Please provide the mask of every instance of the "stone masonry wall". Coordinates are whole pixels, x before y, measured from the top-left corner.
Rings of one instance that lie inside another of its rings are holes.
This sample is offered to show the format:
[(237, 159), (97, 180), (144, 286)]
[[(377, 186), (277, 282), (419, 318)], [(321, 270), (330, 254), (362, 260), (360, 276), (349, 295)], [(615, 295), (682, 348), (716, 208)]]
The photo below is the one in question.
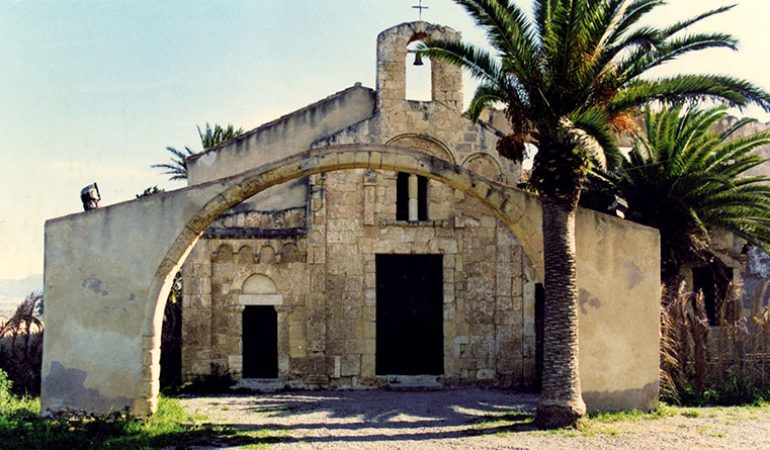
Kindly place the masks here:
[(209, 373), (216, 366), (240, 378), (241, 364), (241, 307), (236, 300), (244, 281), (255, 272), (272, 278), (284, 303), (276, 308), (278, 315), (279, 379), (294, 387), (358, 388), (380, 386), (388, 381), (375, 375), (376, 323), (375, 254), (443, 254), (444, 349), (444, 384), (488, 384), (522, 388), (531, 387), (534, 377), (534, 331), (526, 323), (532, 321), (532, 287), (526, 258), (513, 235), (478, 202), (437, 182), (429, 181), (429, 221), (410, 223), (395, 221), (396, 173), (350, 170), (311, 177), (311, 224), (307, 237), (272, 239), (206, 239), (185, 264), (184, 369), (186, 380)]
[[(198, 244), (185, 265), (184, 374), (187, 379), (208, 373), (217, 366), (239, 377), (241, 369), (240, 350), (242, 307), (237, 300), (243, 281), (253, 272), (271, 277), (284, 301), (277, 307), (279, 335), (279, 378), (296, 387), (372, 387), (387, 381), (375, 376), (376, 298), (375, 255), (389, 253), (443, 255), (444, 345), (444, 384), (480, 383), (528, 388), (534, 380), (534, 284), (525, 254), (511, 233), (477, 201), (434, 181), (429, 182), (429, 221), (410, 223), (396, 221), (396, 173), (377, 171), (349, 170), (310, 177), (307, 218), (300, 209), (292, 212), (297, 218), (279, 223), (262, 213), (237, 212), (216, 222), (220, 228), (289, 226), (289, 222), (307, 230), (307, 235), (277, 239), (207, 239)], [(495, 148), (499, 132), (484, 123), (473, 123), (462, 115), (462, 74), (458, 68), (439, 62), (432, 62), (432, 102), (406, 101), (405, 61), (408, 43), (424, 38), (460, 38), (452, 28), (416, 22), (387, 29), (378, 38), (376, 109), (370, 119), (351, 118), (351, 126), (316, 139), (312, 147), (336, 144), (380, 143), (417, 149), (460, 165), (500, 182), (514, 184), (519, 181), (520, 166), (499, 157)], [(287, 263), (281, 248), (290, 243), (302, 257)], [(268, 246), (275, 256), (268, 260), (258, 256)]]

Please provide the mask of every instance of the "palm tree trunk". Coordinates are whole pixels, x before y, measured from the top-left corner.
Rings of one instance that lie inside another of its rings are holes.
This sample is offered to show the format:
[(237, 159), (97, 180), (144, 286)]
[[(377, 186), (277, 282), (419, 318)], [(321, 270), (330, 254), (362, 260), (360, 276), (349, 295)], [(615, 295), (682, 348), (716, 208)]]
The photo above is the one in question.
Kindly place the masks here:
[(578, 293), (576, 279), (575, 233), (575, 219), (576, 207), (567, 202), (544, 198), (542, 202), (542, 227), (544, 243), (545, 276), (544, 285), (545, 290), (544, 313), (544, 344), (542, 388), (537, 408), (536, 423), (539, 427), (548, 428), (574, 426), (580, 418), (585, 415), (586, 410), (581, 393), (578, 364)]

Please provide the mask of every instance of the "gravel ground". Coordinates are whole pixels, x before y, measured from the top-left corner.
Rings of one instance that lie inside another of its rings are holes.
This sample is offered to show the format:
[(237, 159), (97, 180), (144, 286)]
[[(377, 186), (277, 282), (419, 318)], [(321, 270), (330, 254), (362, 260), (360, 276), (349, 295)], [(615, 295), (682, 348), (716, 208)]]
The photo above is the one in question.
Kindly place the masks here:
[(312, 391), (251, 395), (238, 395), (182, 399), (182, 405), (190, 413), (205, 415), (210, 422), (253, 433), (256, 443), (271, 443), (270, 449), (546, 449), (581, 448), (592, 449), (625, 448), (631, 449), (730, 448), (770, 449), (770, 408), (702, 408), (690, 410), (676, 410), (676, 415), (652, 420), (625, 420), (609, 423), (594, 419), (581, 431), (544, 432), (533, 430), (529, 424), (536, 400), (535, 396), (518, 394), (500, 390), (459, 389), (428, 392), (359, 391)]

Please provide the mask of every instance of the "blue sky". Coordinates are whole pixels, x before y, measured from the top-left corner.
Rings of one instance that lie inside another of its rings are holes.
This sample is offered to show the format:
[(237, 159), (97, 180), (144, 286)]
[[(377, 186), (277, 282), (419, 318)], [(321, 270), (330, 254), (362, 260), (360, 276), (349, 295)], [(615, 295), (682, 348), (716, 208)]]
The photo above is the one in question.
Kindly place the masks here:
[[(0, 279), (20, 278), (42, 272), (44, 219), (80, 211), (79, 189), (95, 180), (100, 184), (104, 205), (126, 200), (153, 184), (168, 189), (183, 187), (183, 182), (169, 182), (149, 165), (167, 160), (166, 146), (200, 148), (195, 124), (229, 123), (249, 129), (359, 82), (374, 87), (376, 35), (396, 23), (416, 20), (415, 0), (165, 1), (0, 1), (0, 188), (0, 249)], [(741, 40), (741, 52), (712, 51), (670, 65), (665, 71), (722, 72), (744, 77), (770, 90), (770, 64), (766, 55), (770, 32), (766, 23), (770, 8), (765, 0), (739, 0), (737, 9), (707, 24), (705, 29), (731, 32)], [(425, 20), (445, 24), (463, 32), (465, 39), (482, 44), (483, 37), (463, 11), (449, 0), (426, 0)], [(718, 0), (674, 0), (650, 21), (664, 23), (727, 3)]]

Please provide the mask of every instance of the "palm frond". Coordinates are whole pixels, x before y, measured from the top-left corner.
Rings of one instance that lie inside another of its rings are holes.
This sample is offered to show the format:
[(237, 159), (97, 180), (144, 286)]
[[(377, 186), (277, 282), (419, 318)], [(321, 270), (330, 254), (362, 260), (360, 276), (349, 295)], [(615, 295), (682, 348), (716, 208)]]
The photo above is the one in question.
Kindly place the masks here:
[(653, 80), (637, 80), (630, 82), (624, 90), (620, 91), (608, 106), (609, 113), (613, 113), (647, 104), (652, 101), (657, 101), (668, 104), (684, 101), (693, 102), (707, 100), (721, 102), (729, 106), (742, 108), (751, 104), (755, 104), (762, 107), (765, 111), (770, 111), (770, 94), (748, 81), (726, 76), (716, 75), (681, 75)]
[(490, 43), (499, 53), (508, 55), (522, 62), (531, 62), (530, 56), (536, 52), (536, 46), (529, 19), (519, 6), (511, 2), (501, 2), (497, 0), (455, 0), (455, 2), (464, 8), (471, 16), (477, 24), (485, 29), (488, 35)]
[(477, 88), (466, 113), (474, 121), (478, 120), (481, 113), (495, 103), (506, 101), (506, 92), (502, 91), (496, 85), (489, 83), (482, 83)]
[(569, 117), (574, 127), (581, 130), (592, 139), (592, 145), (585, 145), (595, 160), (604, 169), (615, 167), (620, 163), (622, 157), (617, 144), (617, 140), (610, 126), (608, 116), (601, 110), (594, 108), (590, 108), (573, 114)]
[(702, 33), (690, 35), (664, 43), (659, 43), (654, 49), (638, 48), (618, 66), (618, 72), (623, 80), (633, 79), (654, 68), (662, 65), (688, 53), (701, 50), (717, 48), (725, 48), (737, 51), (737, 41), (728, 34), (720, 33)]
[(448, 40), (428, 39), (418, 45), (417, 50), (422, 54), (432, 59), (438, 59), (468, 69), (472, 76), (500, 86), (505, 77), (500, 64), (485, 50), (470, 44), (466, 44), (455, 40)]
[(758, 123), (757, 119), (750, 117), (745, 117), (736, 121), (735, 123), (731, 125), (720, 134), (720, 139), (726, 139), (730, 137), (737, 131), (752, 123)]
[(649, 108), (645, 112), (646, 136), (637, 142), (619, 168), (607, 175), (629, 203), (629, 218), (660, 228), (665, 257), (672, 257), (671, 261), (693, 261), (701, 257), (709, 241), (708, 230), (720, 228), (734, 233), (756, 244), (770, 247), (770, 178), (763, 176), (745, 177), (747, 171), (767, 161), (755, 152), (761, 146), (770, 144), (770, 133), (759, 133), (739, 138), (729, 137), (752, 122), (744, 121), (729, 133), (717, 133), (714, 126), (727, 117), (726, 108), (718, 107), (703, 110), (679, 106), (656, 112)]

